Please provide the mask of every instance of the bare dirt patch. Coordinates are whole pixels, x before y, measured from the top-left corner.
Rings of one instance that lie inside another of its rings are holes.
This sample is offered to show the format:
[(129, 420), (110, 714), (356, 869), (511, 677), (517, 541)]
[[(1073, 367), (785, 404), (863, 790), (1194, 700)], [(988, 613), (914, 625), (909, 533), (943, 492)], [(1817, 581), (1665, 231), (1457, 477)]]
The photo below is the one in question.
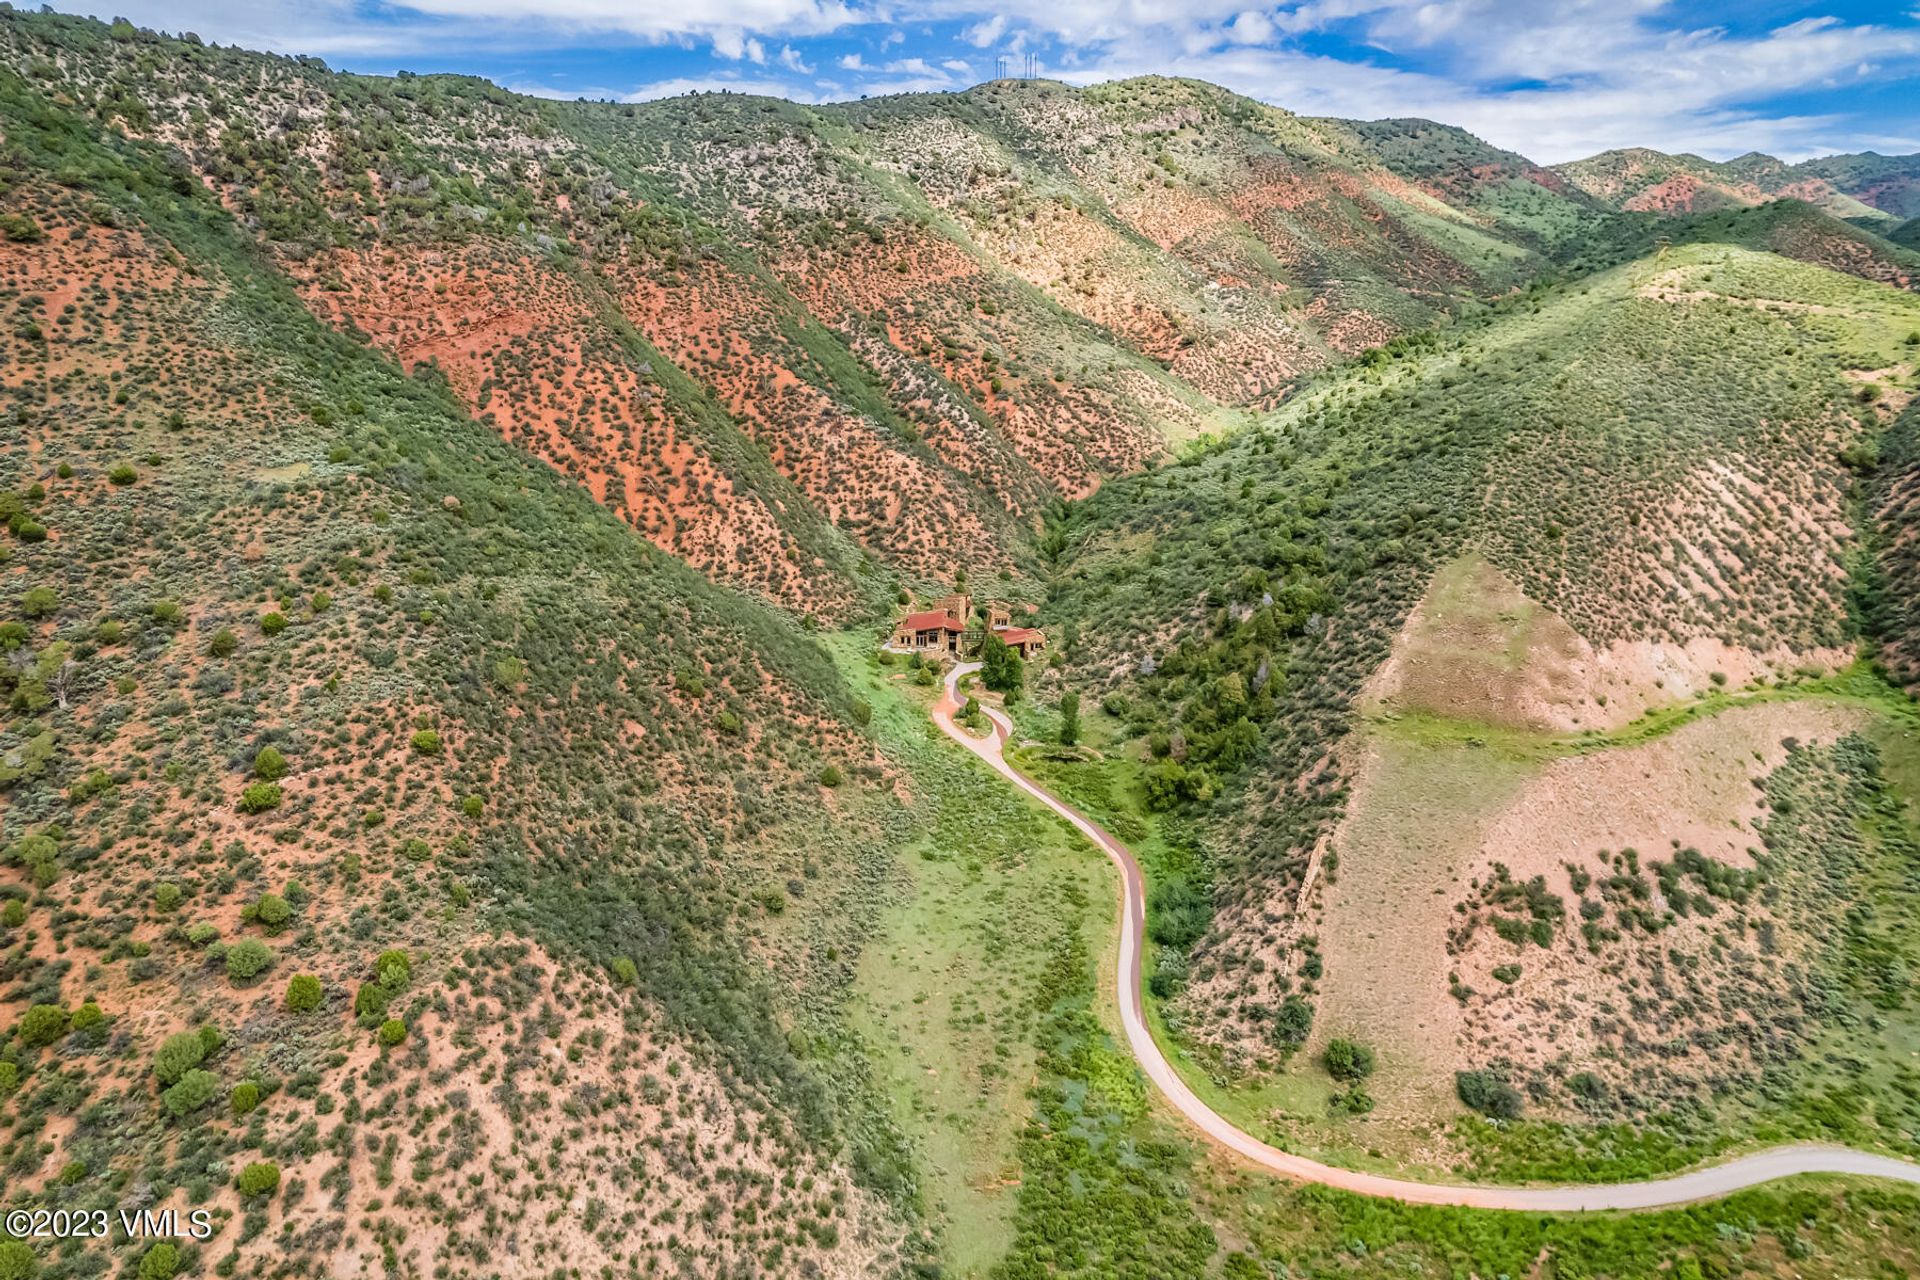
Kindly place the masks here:
[(1625, 640), (1597, 648), (1556, 615), (1530, 599), (1503, 572), (1474, 552), (1443, 568), (1397, 638), (1390, 656), (1366, 687), (1361, 706), (1373, 714), (1407, 711), (1498, 725), (1560, 732), (1621, 727), (1655, 707), (1668, 705), (1720, 685), (1737, 688), (1751, 681), (1788, 674), (1803, 666), (1838, 668), (1851, 659), (1845, 650), (1797, 652), (1782, 648), (1759, 653), (1704, 636), (1685, 641)]

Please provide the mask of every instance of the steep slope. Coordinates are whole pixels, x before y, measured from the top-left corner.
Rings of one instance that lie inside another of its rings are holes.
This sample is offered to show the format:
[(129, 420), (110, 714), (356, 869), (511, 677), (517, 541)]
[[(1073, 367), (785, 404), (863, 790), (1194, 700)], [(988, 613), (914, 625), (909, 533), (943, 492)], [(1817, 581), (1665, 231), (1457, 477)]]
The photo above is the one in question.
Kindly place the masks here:
[(1539, 265), (1527, 252), (1484, 235), (1473, 221), (1362, 157), (1342, 155), (1303, 120), (1199, 82), (1145, 77), (1076, 91), (1047, 82), (995, 82), (960, 95), (958, 109), (943, 99), (891, 100), (848, 107), (850, 122), (890, 169), (906, 174), (983, 252), (1066, 308), (1102, 326), (1203, 392), (1233, 404), (1269, 400), (1311, 369), (1427, 322), (1460, 298), (1506, 287)]
[[(8, 1204), (110, 1209), (136, 1180), (144, 1206), (211, 1209), (222, 1233), (204, 1247), (207, 1266), (334, 1276), (538, 1256), (544, 1266), (678, 1266), (691, 1250), (718, 1274), (748, 1267), (891, 1273), (909, 1248), (913, 1175), (903, 1144), (849, 1066), (795, 1047), (834, 1034), (830, 976), (781, 959), (771, 917), (856, 947), (872, 868), (899, 808), (834, 664), (792, 621), (656, 552), (576, 488), (467, 417), (451, 392), (320, 326), (235, 223), (163, 151), (102, 136), (4, 73), (4, 429), (0, 753), (0, 1142)], [(69, 1265), (133, 1265), (149, 1244), (101, 1240), (61, 1247)], [(819, 779), (861, 779), (833, 801)]]
[(1780, 198), (1803, 200), (1837, 217), (1883, 224), (1913, 215), (1908, 210), (1913, 174), (1920, 165), (1917, 157), (1833, 156), (1792, 165), (1761, 153), (1751, 153), (1726, 162), (1713, 162), (1691, 154), (1672, 155), (1644, 148), (1629, 148), (1553, 166), (1554, 171), (1575, 188), (1611, 207), (1627, 211), (1666, 213), (1696, 213), (1757, 204)]
[(1326, 135), (1340, 140), (1347, 151), (1373, 155), (1385, 167), (1514, 241), (1537, 248), (1559, 260), (1578, 252), (1601, 228), (1607, 207), (1568, 181), (1555, 170), (1539, 166), (1519, 154), (1495, 147), (1462, 129), (1420, 119), (1395, 119), (1361, 122), (1325, 119), (1312, 122)]
[(1032, 530), (1049, 503), (1145, 465), (1183, 438), (1232, 425), (1237, 406), (1270, 404), (1312, 371), (1528, 279), (1544, 264), (1538, 238), (1449, 203), (1312, 123), (1195, 82), (1146, 79), (1082, 90), (1038, 81), (818, 108), (726, 94), (628, 106), (531, 100), (461, 76), (369, 78), (332, 74), (318, 60), (269, 57), (49, 14), (0, 16), (0, 45), (34, 90), (126, 135), (163, 146), (253, 232), (321, 316), (414, 366), (433, 366), (469, 411), (570, 475), (654, 542), (710, 575), (827, 620), (872, 613), (891, 594), (890, 571), (924, 584), (964, 566), (1020, 577), (1036, 569)]
[(1815, 158), (1794, 167), (1797, 171), (1823, 179), (1837, 189), (1896, 219), (1910, 219), (1920, 215), (1920, 155), (1888, 156), (1868, 152)]
[[(1835, 1027), (1793, 975), (1760, 963), (1741, 990), (1686, 989), (1694, 1008), (1800, 1007), (1804, 1022), (1733, 1053), (1728, 1026), (1701, 1029), (1649, 998), (1593, 1029), (1565, 993), (1622, 1005), (1618, 974), (1712, 942), (1718, 921), (1645, 940), (1583, 937), (1572, 912), (1596, 882), (1625, 892), (1659, 860), (1665, 903), (1690, 901), (1689, 858), (1710, 878), (1747, 875), (1758, 846), (1781, 895), (1767, 926), (1799, 965), (1829, 973), (1846, 962), (1812, 954), (1835, 927), (1817, 886), (1780, 870), (1784, 859), (1847, 882), (1849, 823), (1870, 810), (1879, 766), (1850, 738), (1879, 722), (1815, 705), (1718, 717), (1696, 736), (1664, 740), (1660, 760), (1583, 754), (1675, 725), (1675, 707), (1847, 667), (1855, 638), (1845, 565), (1856, 555), (1850, 480), (1912, 376), (1905, 340), (1920, 312), (1913, 295), (1765, 253), (1699, 243), (1670, 250), (1566, 290), (1542, 291), (1442, 337), (1390, 346), (1368, 367), (1321, 381), (1251, 432), (1161, 474), (1110, 484), (1063, 527), (1064, 563), (1044, 615), (1071, 640), (1042, 694), (1069, 684), (1101, 696), (1147, 809), (1191, 810), (1203, 856), (1177, 874), (1214, 879), (1211, 926), (1167, 925), (1165, 1017), (1216, 1070), (1271, 1075), (1302, 1045), (1356, 1035), (1382, 1054), (1381, 1121), (1413, 1150), (1452, 1107), (1453, 1071), (1498, 1067), (1551, 1112), (1579, 1111), (1557, 1080), (1589, 1076), (1609, 1101), (1599, 1113), (1643, 1119), (1692, 1089), (1750, 1099), (1760, 1080), (1809, 1060)], [(1845, 816), (1823, 832), (1755, 811), (1749, 769), (1770, 788), (1839, 787)], [(1647, 1056), (1645, 1041), (1699, 1031), (1697, 1051)], [(1617, 903), (1595, 892), (1588, 921), (1611, 929)], [(1531, 901), (1542, 911), (1540, 954), (1526, 951)], [(1629, 844), (1641, 850), (1632, 873), (1607, 861)]]

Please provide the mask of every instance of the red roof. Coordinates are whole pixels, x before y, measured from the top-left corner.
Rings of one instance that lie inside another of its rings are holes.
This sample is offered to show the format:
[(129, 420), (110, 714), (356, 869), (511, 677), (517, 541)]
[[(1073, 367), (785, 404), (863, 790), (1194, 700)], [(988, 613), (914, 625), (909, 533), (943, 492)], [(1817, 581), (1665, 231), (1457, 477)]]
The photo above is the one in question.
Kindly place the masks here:
[(1044, 634), (1040, 629), (1024, 627), (1002, 627), (996, 629), (995, 634), (1005, 643), (1010, 645), (1031, 642), (1037, 640), (1044, 643)]
[(965, 631), (964, 625), (945, 611), (935, 610), (908, 615), (899, 625), (899, 629), (917, 631), (940, 629), (955, 631)]

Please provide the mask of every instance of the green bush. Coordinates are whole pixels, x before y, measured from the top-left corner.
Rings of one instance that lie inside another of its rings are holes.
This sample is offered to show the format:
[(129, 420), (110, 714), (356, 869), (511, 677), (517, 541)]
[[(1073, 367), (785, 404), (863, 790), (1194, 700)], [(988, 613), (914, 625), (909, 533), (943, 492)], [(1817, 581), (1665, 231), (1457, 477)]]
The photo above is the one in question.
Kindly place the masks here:
[(248, 785), (243, 791), (239, 804), (240, 809), (245, 813), (254, 814), (271, 810), (278, 807), (282, 801), (283, 795), (281, 787), (277, 783), (260, 781)]
[(254, 905), (252, 912), (254, 919), (270, 932), (278, 932), (291, 917), (291, 908), (285, 899), (273, 893), (264, 893)]
[(1351, 1084), (1367, 1079), (1375, 1071), (1375, 1056), (1371, 1048), (1360, 1043), (1344, 1039), (1336, 1038), (1329, 1041), (1323, 1055), (1323, 1062), (1330, 1076), (1343, 1083)]
[(378, 1039), (382, 1045), (391, 1047), (400, 1044), (407, 1036), (407, 1025), (400, 1019), (394, 1018), (383, 1021), (378, 1031)]
[(30, 619), (41, 619), (52, 615), (59, 608), (59, 597), (52, 589), (45, 586), (36, 586), (29, 589), (23, 594), (20, 605), (20, 611), (23, 616)]
[(27, 916), (26, 902), (18, 899), (9, 899), (4, 906), (0, 908), (0, 925), (9, 928), (17, 928), (25, 923)]
[(259, 1085), (252, 1081), (244, 1081), (232, 1089), (229, 1098), (229, 1104), (232, 1114), (237, 1117), (245, 1116), (257, 1108), (261, 1099), (261, 1091)]
[(636, 964), (630, 957), (620, 956), (615, 959), (612, 966), (612, 973), (617, 983), (622, 986), (634, 986), (638, 979), (638, 972)]
[(256, 778), (270, 782), (276, 782), (287, 774), (289, 765), (283, 754), (276, 748), (270, 745), (261, 748), (254, 759), (253, 770)]
[(180, 1264), (179, 1251), (175, 1245), (167, 1241), (159, 1241), (152, 1245), (142, 1257), (138, 1270), (138, 1280), (171, 1280), (177, 1274)]
[(171, 913), (179, 907), (183, 899), (183, 893), (177, 885), (169, 882), (164, 882), (156, 886), (154, 900), (156, 909), (163, 913)]
[(1061, 717), (1061, 725), (1059, 739), (1062, 745), (1072, 746), (1077, 744), (1080, 734), (1080, 694), (1075, 690), (1069, 689), (1062, 693), (1059, 704)]
[(842, 772), (837, 766), (830, 764), (822, 768), (818, 776), (819, 785), (830, 788), (835, 788), (841, 785), (845, 779)]
[(407, 951), (400, 949), (391, 949), (380, 954), (376, 961), (375, 968), (376, 979), (383, 987), (392, 992), (397, 992), (409, 985), (411, 978), (411, 963)]
[(410, 740), (412, 749), (419, 754), (431, 756), (439, 753), (442, 748), (441, 737), (435, 730), (424, 729), (415, 732)]
[(467, 795), (462, 802), (462, 813), (469, 818), (480, 818), (484, 811), (484, 799), (478, 795)]
[(1206, 931), (1211, 921), (1212, 907), (1210, 896), (1181, 877), (1173, 875), (1154, 884), (1148, 900), (1149, 938), (1159, 945), (1184, 950), (1192, 946)]
[(1188, 768), (1176, 760), (1165, 760), (1148, 767), (1142, 774), (1142, 787), (1147, 807), (1155, 812), (1169, 810), (1181, 803), (1202, 801), (1211, 797), (1215, 789), (1212, 774), (1203, 767)]
[(113, 789), (114, 784), (111, 776), (101, 769), (93, 769), (69, 787), (69, 802), (76, 807)]
[[(33, 1280), (38, 1271), (38, 1259), (33, 1249), (23, 1242), (15, 1240), (0, 1240), (0, 1280)], [(13, 215), (0, 215), (0, 225), (4, 225), (4, 220)]]
[(301, 974), (290, 979), (285, 996), (286, 1007), (292, 1012), (309, 1012), (319, 1008), (324, 1001), (324, 988), (317, 976)]
[(280, 1169), (276, 1163), (269, 1161), (248, 1164), (238, 1175), (236, 1184), (243, 1197), (254, 1198), (272, 1194), (278, 1187), (280, 1179)]
[(53, 837), (43, 832), (37, 832), (18, 840), (5, 851), (5, 861), (26, 868), (36, 886), (43, 887), (51, 885), (59, 878), (61, 868), (58, 859), (59, 846)]
[(90, 1038), (106, 1024), (106, 1016), (98, 1004), (88, 1001), (75, 1010), (72, 1017), (70, 1027), (73, 1034)]
[(355, 994), (354, 1009), (357, 1018), (365, 1025), (373, 1025), (384, 1015), (393, 995), (377, 982), (361, 983)]
[(182, 1119), (205, 1107), (217, 1096), (220, 1086), (218, 1078), (210, 1072), (196, 1068), (185, 1072), (179, 1081), (165, 1091), (161, 1098), (167, 1111), (176, 1119)]
[(1305, 1042), (1312, 1031), (1313, 1006), (1299, 994), (1285, 996), (1275, 1017), (1270, 1037), (1273, 1043), (1284, 1052), (1290, 1052)]
[(138, 478), (138, 473), (132, 465), (127, 463), (121, 463), (113, 467), (108, 474), (109, 481), (116, 486), (125, 486), (134, 484)]
[[(46, 240), (46, 233), (33, 218), (17, 212), (0, 213), (0, 232), (8, 241), (16, 243), (37, 243)], [(6, 1280), (4, 1271), (0, 1271), (0, 1280)]]
[(66, 1035), (70, 1024), (70, 1016), (63, 1007), (51, 1004), (36, 1004), (28, 1009), (20, 1020), (16, 1034), (25, 1048), (36, 1049), (49, 1045)]
[(260, 622), (260, 627), (263, 634), (270, 637), (278, 634), (285, 630), (288, 625), (288, 620), (285, 615), (277, 611), (271, 611), (261, 617)]
[(989, 689), (1007, 695), (1010, 699), (1022, 689), (1025, 678), (1024, 661), (997, 635), (989, 631), (982, 640), (980, 681)]
[(1469, 1108), (1492, 1118), (1509, 1120), (1519, 1118), (1524, 1108), (1523, 1098), (1518, 1090), (1494, 1072), (1483, 1070), (1457, 1072), (1455, 1078), (1456, 1093), (1460, 1101)]
[(208, 650), (212, 656), (221, 658), (230, 657), (238, 648), (238, 638), (230, 628), (223, 627), (214, 633), (209, 641)]
[(228, 950), (226, 957), (226, 971), (230, 979), (236, 982), (244, 982), (257, 977), (271, 967), (274, 960), (274, 952), (258, 939), (246, 938), (238, 942)]

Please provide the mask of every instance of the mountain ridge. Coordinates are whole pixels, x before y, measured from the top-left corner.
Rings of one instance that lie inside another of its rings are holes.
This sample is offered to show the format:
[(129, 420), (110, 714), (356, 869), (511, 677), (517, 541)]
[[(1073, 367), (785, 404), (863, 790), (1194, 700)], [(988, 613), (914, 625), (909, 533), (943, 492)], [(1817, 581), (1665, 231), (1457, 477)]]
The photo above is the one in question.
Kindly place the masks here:
[(881, 620), (956, 593), (1024, 615), (1045, 645), (958, 690), (956, 732), (1005, 716), (1007, 761), (1126, 841), (1144, 864), (1149, 1024), (1193, 1089), (1239, 1130), (1331, 1163), (1441, 1182), (1638, 1181), (1678, 1172), (1764, 1131), (1911, 1155), (1920, 1080), (1887, 1046), (1914, 1024), (1915, 766), (1896, 682), (1920, 669), (1913, 586), (1915, 254), (1799, 199), (1668, 216), (1615, 210), (1551, 170), (1444, 125), (1303, 118), (1196, 81), (1020, 82), (822, 107), (725, 93), (639, 104), (548, 102), (463, 76), (354, 77), (321, 64), (1, 8), (0, 33), (0, 1184), (7, 1209), (208, 1208), (211, 1242), (0, 1240), (6, 1276), (658, 1274), (1246, 1279), (1282, 1272), (1638, 1275), (1792, 1255), (1812, 1277), (1920, 1264), (1920, 1197), (1831, 1181), (1627, 1220), (1417, 1209), (1247, 1176), (1156, 1109), (1103, 1000), (1115, 894), (1099, 855), (928, 726), (949, 658), (882, 648)]

